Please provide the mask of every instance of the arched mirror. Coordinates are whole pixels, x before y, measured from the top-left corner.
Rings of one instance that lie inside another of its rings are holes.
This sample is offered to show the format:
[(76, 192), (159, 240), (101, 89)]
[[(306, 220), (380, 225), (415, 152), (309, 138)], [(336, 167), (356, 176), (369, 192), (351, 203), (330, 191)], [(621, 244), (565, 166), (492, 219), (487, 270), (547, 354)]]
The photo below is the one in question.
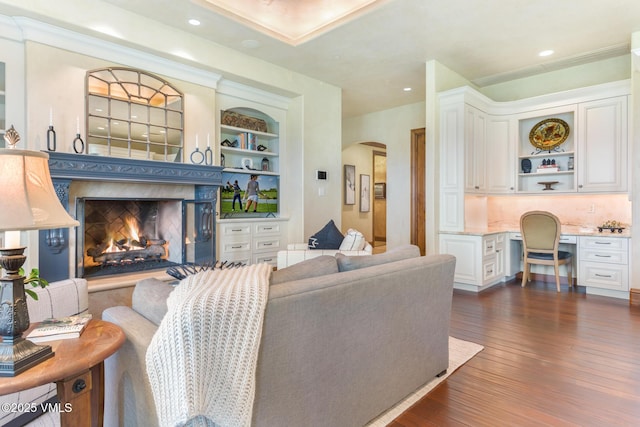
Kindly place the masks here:
[(182, 162), (183, 132), (183, 94), (168, 82), (154, 75), (135, 69), (115, 67), (87, 71), (86, 84), (86, 108), (87, 150), (88, 154), (162, 161)]

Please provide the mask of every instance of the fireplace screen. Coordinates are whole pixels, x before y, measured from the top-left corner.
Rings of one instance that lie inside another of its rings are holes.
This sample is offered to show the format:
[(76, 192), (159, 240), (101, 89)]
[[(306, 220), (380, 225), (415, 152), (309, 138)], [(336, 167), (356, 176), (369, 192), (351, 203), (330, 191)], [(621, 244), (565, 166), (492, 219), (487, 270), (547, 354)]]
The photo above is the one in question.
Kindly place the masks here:
[(181, 263), (184, 239), (182, 210), (182, 200), (128, 200), (82, 199), (79, 205), (83, 227), (77, 247), (83, 253), (78, 253), (78, 269), (79, 277), (92, 277), (106, 275), (127, 273), (164, 268)]

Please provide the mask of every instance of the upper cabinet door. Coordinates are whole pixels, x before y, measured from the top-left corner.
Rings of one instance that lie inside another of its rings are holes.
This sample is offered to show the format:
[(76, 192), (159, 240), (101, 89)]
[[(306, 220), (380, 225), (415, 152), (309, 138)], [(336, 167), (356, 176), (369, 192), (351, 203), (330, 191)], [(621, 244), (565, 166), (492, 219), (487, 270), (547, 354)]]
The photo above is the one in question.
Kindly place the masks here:
[(578, 151), (577, 155), (578, 167), (578, 192), (625, 192), (628, 188), (628, 133), (627, 96), (622, 96), (578, 104)]
[(487, 126), (487, 135), (485, 143), (485, 178), (487, 193), (513, 193), (515, 189), (514, 147), (516, 145), (513, 119), (506, 117), (501, 117), (489, 116)]
[(465, 109), (465, 173), (465, 192), (472, 192), (483, 193), (486, 191), (485, 178), (485, 144), (486, 138), (487, 116), (485, 113), (466, 104)]

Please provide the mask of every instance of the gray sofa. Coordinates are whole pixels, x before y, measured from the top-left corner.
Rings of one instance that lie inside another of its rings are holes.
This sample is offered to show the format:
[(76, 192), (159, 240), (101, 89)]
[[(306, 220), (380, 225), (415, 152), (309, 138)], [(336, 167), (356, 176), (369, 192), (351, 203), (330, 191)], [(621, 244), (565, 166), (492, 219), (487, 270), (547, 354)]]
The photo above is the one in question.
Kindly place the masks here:
[[(447, 369), (449, 327), (455, 258), (449, 255), (420, 256), (417, 246), (405, 246), (376, 256), (321, 256), (272, 273), (258, 362), (252, 426), (362, 426)], [(145, 351), (166, 310), (166, 300), (173, 286), (151, 279), (138, 282), (134, 291), (132, 307), (112, 307), (103, 312), (103, 319), (120, 325), (126, 333), (127, 343), (105, 363), (105, 426), (157, 426), (155, 406), (145, 369)]]

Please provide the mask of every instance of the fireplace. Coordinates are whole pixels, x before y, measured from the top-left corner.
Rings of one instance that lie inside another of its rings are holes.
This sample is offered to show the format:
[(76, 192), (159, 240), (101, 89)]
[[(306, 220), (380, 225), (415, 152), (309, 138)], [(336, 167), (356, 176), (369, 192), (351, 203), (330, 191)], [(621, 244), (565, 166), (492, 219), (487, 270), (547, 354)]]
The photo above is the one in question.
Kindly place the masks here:
[(101, 199), (81, 198), (76, 201), (77, 217), (82, 225), (78, 233), (79, 237), (76, 246), (78, 262), (78, 276), (87, 278), (115, 274), (123, 274), (173, 266), (182, 263), (182, 248), (184, 232), (184, 224), (182, 216), (182, 200), (148, 199)]
[(222, 168), (211, 166), (50, 152), (49, 166), (56, 191), (63, 205), (82, 224), (74, 230), (49, 230), (40, 232), (39, 251), (40, 274), (48, 280), (60, 280), (72, 277), (99, 278), (104, 276), (127, 275), (150, 270), (164, 270), (177, 264), (189, 263), (206, 264), (215, 262), (215, 209)]

